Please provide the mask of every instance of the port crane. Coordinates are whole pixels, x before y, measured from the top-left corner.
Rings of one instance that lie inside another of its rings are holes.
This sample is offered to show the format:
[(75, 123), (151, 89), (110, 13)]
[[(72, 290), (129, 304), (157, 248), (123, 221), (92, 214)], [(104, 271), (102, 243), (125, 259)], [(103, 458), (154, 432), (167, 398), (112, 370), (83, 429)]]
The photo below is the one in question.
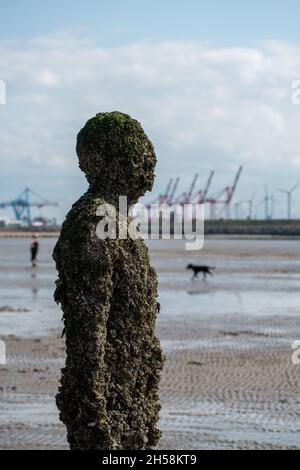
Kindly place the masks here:
[[(18, 197), (9, 201), (0, 202), (0, 209), (11, 207), (13, 210), (16, 220), (20, 221), (24, 221), (29, 226), (33, 225), (32, 224), (31, 207), (41, 208), (47, 206), (58, 206), (58, 204), (54, 202), (51, 202), (29, 188), (27, 186)], [(31, 201), (31, 196), (34, 196), (35, 200)]]
[(244, 167), (240, 166), (237, 172), (232, 186), (228, 186), (215, 195), (208, 198), (206, 198), (205, 202), (210, 204), (210, 219), (217, 219), (217, 205), (221, 204), (223, 210), (225, 207), (225, 215), (226, 219), (230, 219), (230, 215), (231, 203), (238, 183), (242, 172), (243, 168)]
[(211, 171), (209, 176), (205, 187), (204, 190), (199, 190), (193, 198), (197, 198), (196, 201), (197, 204), (201, 204), (205, 203), (206, 197), (208, 193), (215, 172), (213, 171)]
[[(243, 168), (244, 167), (240, 166), (235, 176), (232, 186), (228, 186), (218, 192), (208, 196), (208, 195), (215, 172), (211, 171), (208, 177), (205, 187), (195, 192), (195, 188), (199, 177), (199, 175), (195, 174), (191, 182), (190, 188), (175, 198), (175, 194), (177, 190), (179, 182), (179, 176), (175, 179), (171, 178), (168, 182), (165, 192), (161, 194), (152, 201), (152, 204), (159, 205), (166, 204), (171, 205), (176, 204), (183, 206), (186, 204), (208, 204), (210, 208), (210, 219), (217, 219), (217, 207), (221, 207), (221, 212), (225, 210), (226, 218), (229, 219), (232, 200), (240, 178)], [(249, 218), (252, 218), (252, 199), (251, 201), (247, 201), (249, 204)], [(146, 206), (148, 210), (151, 209), (151, 203)], [(150, 219), (153, 215), (150, 210), (149, 215)]]
[(180, 205), (189, 204), (191, 201), (192, 193), (193, 193), (195, 186), (199, 176), (198, 174), (195, 174), (192, 181), (191, 185), (188, 191), (183, 193), (179, 196), (175, 202), (177, 204), (182, 204)]
[(180, 179), (181, 178), (177, 177), (171, 190), (171, 191), (170, 195), (166, 198), (166, 202), (170, 205), (172, 205), (173, 201), (174, 201), (174, 197), (179, 183)]

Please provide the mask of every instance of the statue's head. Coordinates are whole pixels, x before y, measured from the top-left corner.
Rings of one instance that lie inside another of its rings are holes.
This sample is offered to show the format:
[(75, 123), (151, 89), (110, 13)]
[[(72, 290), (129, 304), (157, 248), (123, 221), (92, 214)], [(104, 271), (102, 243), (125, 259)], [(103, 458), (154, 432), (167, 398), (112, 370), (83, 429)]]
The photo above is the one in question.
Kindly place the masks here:
[(155, 173), (156, 156), (152, 144), (143, 130), (139, 122), (133, 119), (128, 115), (118, 112), (99, 113), (88, 121), (78, 134), (76, 149), (81, 170), (85, 173), (91, 189), (111, 199), (115, 199), (119, 196), (127, 196), (129, 203), (134, 203), (147, 191), (152, 189)]

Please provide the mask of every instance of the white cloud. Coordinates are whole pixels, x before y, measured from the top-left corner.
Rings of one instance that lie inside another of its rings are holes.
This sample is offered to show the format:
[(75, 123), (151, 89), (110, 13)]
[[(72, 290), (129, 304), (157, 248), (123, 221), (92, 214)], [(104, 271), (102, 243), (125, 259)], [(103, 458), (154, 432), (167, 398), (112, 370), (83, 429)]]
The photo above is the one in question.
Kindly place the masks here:
[(49, 88), (57, 86), (59, 81), (57, 75), (51, 71), (46, 69), (44, 69), (38, 74), (37, 78), (38, 83), (39, 83), (44, 86)]
[(269, 41), (250, 48), (217, 48), (207, 43), (195, 42), (167, 42), (156, 44), (135, 44), (117, 47), (102, 48), (89, 39), (70, 32), (63, 32), (26, 41), (10, 40), (0, 41), (1, 78), (7, 84), (7, 105), (0, 107), (0, 143), (2, 158), (14, 165), (34, 164), (40, 166), (41, 176), (44, 168), (64, 168), (66, 178), (78, 171), (74, 148), (77, 131), (89, 117), (99, 111), (117, 109), (128, 113), (139, 119), (154, 142), (159, 154), (161, 181), (178, 172), (186, 178), (196, 171), (207, 173), (211, 167), (228, 174), (241, 162), (258, 178), (268, 169), (274, 179), (284, 175), (294, 181), (300, 162), (298, 122), (300, 107), (291, 103), (292, 82), (300, 78), (300, 47), (277, 41)]

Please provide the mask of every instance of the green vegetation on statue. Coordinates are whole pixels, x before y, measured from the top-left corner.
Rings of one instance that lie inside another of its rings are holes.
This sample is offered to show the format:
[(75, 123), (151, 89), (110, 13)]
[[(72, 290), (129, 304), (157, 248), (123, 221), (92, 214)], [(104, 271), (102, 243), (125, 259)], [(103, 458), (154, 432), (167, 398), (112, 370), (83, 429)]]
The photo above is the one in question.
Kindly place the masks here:
[(144, 132), (140, 124), (129, 116), (119, 112), (99, 113), (88, 121), (78, 135), (76, 148), (79, 159), (79, 166), (85, 174), (90, 184), (90, 188), (110, 200), (113, 196), (126, 195), (130, 204), (134, 203), (147, 191), (152, 189), (154, 178), (154, 170), (156, 162), (156, 157), (152, 144)]
[(60, 418), (67, 428), (67, 436), (71, 449), (149, 449), (157, 444), (160, 434), (156, 426), (159, 410), (158, 389), (163, 357), (159, 341), (154, 334), (157, 311), (157, 281), (154, 269), (150, 266), (147, 248), (142, 240), (100, 240), (96, 234), (97, 215), (96, 210), (100, 203), (117, 203), (118, 197), (127, 195), (130, 205), (152, 187), (156, 160), (154, 149), (139, 123), (125, 114), (115, 112), (98, 114), (87, 122), (78, 135), (77, 146), (80, 167), (85, 173), (90, 184), (88, 191), (74, 204), (63, 225), (60, 237), (54, 250), (54, 257), (59, 274), (54, 298), (62, 306), (66, 345), (66, 363), (62, 372), (61, 383), (57, 396)]

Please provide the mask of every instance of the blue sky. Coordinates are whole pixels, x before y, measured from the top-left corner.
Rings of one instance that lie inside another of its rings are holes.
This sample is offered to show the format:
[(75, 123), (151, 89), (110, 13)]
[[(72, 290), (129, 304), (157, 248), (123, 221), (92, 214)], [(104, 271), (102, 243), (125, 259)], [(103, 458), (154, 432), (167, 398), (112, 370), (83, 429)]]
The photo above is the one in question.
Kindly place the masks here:
[(39, 35), (66, 28), (82, 28), (96, 39), (99, 44), (108, 46), (143, 41), (182, 40), (209, 40), (221, 45), (248, 45), (267, 39), (284, 39), (298, 43), (300, 5), (298, 0), (253, 0), (249, 2), (238, 0), (212, 0), (208, 1), (198, 0), (154, 0), (150, 1), (132, 0), (113, 0), (109, 1), (93, 0), (42, 0), (12, 0), (1, 6), (1, 14), (2, 18), (0, 36), (5, 37), (29, 37)]
[[(244, 171), (236, 197), (244, 201), (256, 192), (256, 215), (262, 215), (265, 184), (276, 195), (275, 216), (285, 215), (285, 197), (276, 191), (278, 187), (291, 187), (297, 182), (300, 169), (298, 127), (300, 107), (291, 103), (291, 84), (300, 78), (299, 0), (268, 0), (245, 2), (235, 0), (187, 1), (102, 1), (12, 0), (1, 7), (0, 52), (0, 79), (6, 82), (8, 103), (0, 106), (0, 142), (2, 166), (0, 192), (0, 201), (12, 198), (27, 185), (60, 204), (59, 210), (49, 208), (48, 215), (57, 215), (61, 221), (69, 207), (87, 187), (78, 167), (74, 148), (77, 132), (87, 119), (98, 111), (120, 110), (128, 113), (140, 120), (156, 147), (158, 163), (155, 193), (162, 190), (170, 177), (181, 176), (181, 192), (187, 188), (194, 173), (198, 172), (203, 185), (211, 169), (217, 171), (213, 191), (217, 191), (231, 182), (238, 166), (243, 163)], [(295, 203), (293, 215), (300, 217), (300, 209)]]

